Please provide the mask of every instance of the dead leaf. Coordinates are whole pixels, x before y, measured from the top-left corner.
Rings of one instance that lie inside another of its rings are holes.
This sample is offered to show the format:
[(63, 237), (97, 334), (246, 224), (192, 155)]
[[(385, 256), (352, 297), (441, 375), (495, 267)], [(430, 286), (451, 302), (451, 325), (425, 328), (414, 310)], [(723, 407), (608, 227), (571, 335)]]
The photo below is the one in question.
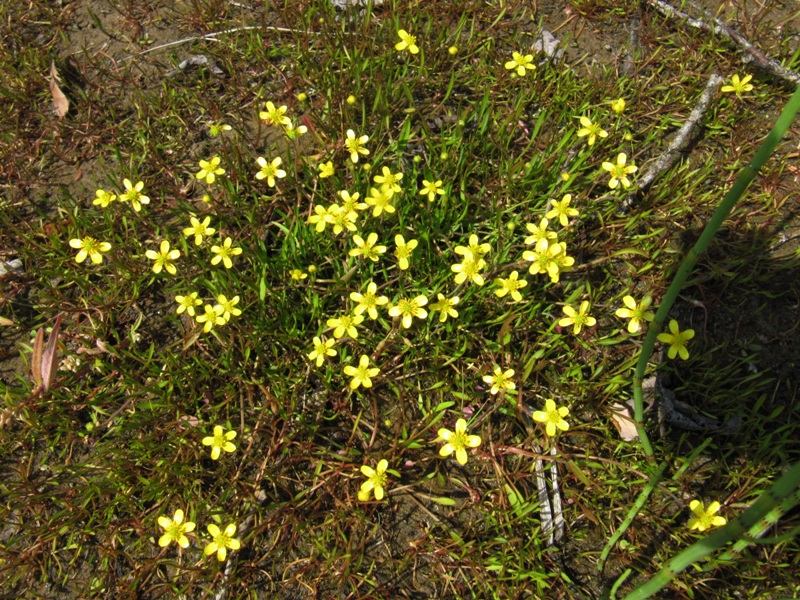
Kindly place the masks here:
[(0, 325), (5, 326), (13, 326), (15, 323), (11, 320), (0, 316)]
[(52, 97), (53, 97), (54, 111), (57, 117), (61, 118), (65, 116), (69, 109), (69, 101), (58, 85), (58, 83), (61, 79), (59, 76), (55, 66), (54, 61), (51, 62), (49, 85)]
[(619, 433), (620, 437), (623, 441), (630, 441), (638, 439), (638, 432), (629, 407), (618, 403), (612, 404), (612, 422)]

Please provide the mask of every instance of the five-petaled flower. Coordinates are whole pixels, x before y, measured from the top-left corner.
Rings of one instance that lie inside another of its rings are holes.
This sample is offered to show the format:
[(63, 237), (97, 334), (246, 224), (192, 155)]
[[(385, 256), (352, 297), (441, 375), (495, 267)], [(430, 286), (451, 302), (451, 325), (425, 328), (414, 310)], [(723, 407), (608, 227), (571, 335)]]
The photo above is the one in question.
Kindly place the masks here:
[(353, 378), (349, 385), (350, 389), (354, 390), (361, 386), (368, 388), (372, 387), (372, 378), (378, 375), (380, 371), (378, 367), (369, 368), (370, 358), (366, 355), (361, 355), (358, 367), (348, 365), (344, 367), (344, 374)]
[(476, 259), (472, 251), (466, 249), (461, 263), (451, 265), (451, 271), (456, 273), (455, 281), (457, 285), (469, 280), (479, 286), (484, 285), (485, 281), (479, 271), (486, 266), (486, 262), (481, 258)]
[[(357, 227), (355, 221), (358, 215), (354, 210), (349, 211), (334, 203), (328, 207), (325, 217), (326, 222), (331, 224), (333, 229), (334, 234), (338, 235), (344, 231), (356, 231)], [(317, 228), (319, 231), (319, 224)]]
[(457, 462), (462, 465), (466, 465), (468, 457), (466, 449), (478, 447), (481, 443), (481, 438), (477, 435), (471, 435), (467, 434), (467, 423), (465, 419), (459, 418), (456, 422), (454, 431), (444, 428), (440, 428), (437, 433), (439, 438), (446, 442), (439, 450), (440, 456), (445, 457), (449, 456), (455, 452)]
[(185, 534), (192, 532), (195, 528), (195, 522), (184, 521), (184, 513), (182, 509), (177, 509), (174, 514), (172, 519), (163, 516), (158, 517), (158, 523), (164, 530), (163, 534), (159, 539), (157, 544), (161, 547), (166, 547), (172, 542), (176, 543), (182, 548), (187, 548), (189, 545), (189, 541)]
[(329, 218), (328, 210), (320, 204), (314, 206), (314, 214), (309, 216), (307, 222), (314, 225), (317, 232), (322, 232), (329, 222)]
[(493, 373), (493, 375), (486, 375), (482, 377), (483, 381), (491, 386), (490, 393), (494, 395), (501, 391), (516, 389), (516, 384), (511, 380), (516, 372), (512, 369), (508, 369), (504, 372), (499, 366), (495, 366)]
[(225, 431), (224, 426), (216, 425), (213, 430), (213, 435), (205, 437), (201, 440), (204, 446), (211, 446), (211, 456), (212, 460), (218, 460), (220, 456), (221, 450), (230, 453), (236, 451), (236, 446), (231, 442), (238, 433), (234, 430)]
[(142, 194), (144, 184), (142, 181), (136, 182), (135, 187), (129, 179), (125, 178), (123, 184), (125, 188), (125, 192), (121, 193), (118, 197), (118, 201), (125, 202), (130, 201), (133, 208), (136, 212), (140, 212), (142, 204), (149, 204), (150, 200), (148, 196)]
[(212, 536), (212, 540), (204, 549), (204, 553), (207, 557), (216, 552), (218, 561), (222, 562), (225, 561), (227, 554), (227, 549), (234, 550), (238, 550), (241, 546), (240, 541), (232, 536), (236, 535), (237, 526), (232, 523), (227, 525), (223, 532), (217, 525), (212, 523), (207, 526), (208, 533)]
[(561, 225), (564, 227), (568, 226), (569, 222), (569, 217), (578, 215), (579, 211), (576, 209), (569, 206), (572, 198), (571, 194), (565, 194), (561, 201), (552, 201), (551, 206), (553, 207), (545, 215), (547, 219), (558, 218)]
[(354, 315), (346, 315), (336, 318), (327, 319), (327, 326), (334, 328), (333, 334), (334, 338), (338, 339), (342, 337), (346, 334), (353, 339), (358, 338), (358, 332), (356, 326), (361, 324), (364, 320), (364, 316), (360, 314)]
[(111, 249), (111, 244), (107, 242), (100, 242), (92, 237), (88, 236), (81, 239), (78, 238), (69, 240), (69, 244), (72, 248), (80, 250), (75, 257), (76, 263), (82, 263), (88, 256), (93, 264), (100, 264), (103, 259), (102, 253), (107, 252)]
[(331, 347), (335, 344), (335, 339), (328, 339), (323, 341), (319, 337), (315, 336), (313, 339), (313, 350), (307, 355), (310, 361), (315, 361), (317, 367), (323, 366), (322, 365), (327, 356), (336, 356), (338, 352)]
[(459, 245), (454, 248), (455, 253), (464, 256), (471, 252), (475, 258), (480, 258), (490, 252), (491, 248), (490, 244), (486, 243), (480, 243), (477, 235), (473, 234), (469, 237), (468, 247)]
[(614, 113), (620, 114), (625, 111), (626, 106), (626, 102), (624, 98), (620, 98), (611, 102), (611, 107)]
[(691, 329), (687, 329), (681, 332), (677, 321), (672, 319), (669, 324), (669, 329), (671, 333), (660, 333), (657, 339), (664, 343), (669, 344), (668, 355), (668, 359), (674, 359), (677, 354), (681, 359), (686, 360), (689, 358), (689, 353), (686, 347), (687, 342), (695, 336), (695, 332)]
[(370, 188), (370, 194), (365, 199), (366, 204), (373, 207), (373, 216), (378, 218), (384, 211), (388, 214), (394, 213), (396, 209), (392, 206), (391, 201), (393, 194), (392, 190), (385, 191), (375, 188)]
[(389, 300), (387, 296), (377, 296), (377, 285), (373, 282), (369, 282), (366, 293), (362, 294), (357, 292), (351, 292), (350, 299), (357, 303), (353, 311), (355, 315), (360, 315), (365, 312), (374, 320), (378, 318), (377, 307), (388, 304)]
[(333, 176), (335, 172), (334, 166), (331, 160), (326, 162), (318, 164), (319, 176), (321, 178), (327, 178)]
[(289, 271), (290, 276), (293, 281), (300, 281), (307, 278), (308, 275), (300, 269), (295, 268)]
[(637, 304), (636, 300), (630, 295), (623, 296), (624, 307), (617, 309), (615, 313), (618, 317), (625, 319), (630, 319), (627, 329), (632, 334), (639, 332), (641, 329), (642, 321), (652, 321), (654, 317), (654, 313), (647, 311), (652, 302), (652, 297), (648, 296), (644, 297), (641, 302)]
[(445, 195), (445, 191), (442, 186), (443, 186), (442, 180), (430, 181), (423, 179), (422, 184), (423, 188), (419, 190), (419, 194), (423, 196), (427, 195), (429, 201), (433, 202), (437, 195)]
[(376, 244), (378, 237), (376, 233), (370, 233), (365, 241), (360, 235), (354, 235), (353, 240), (357, 247), (350, 250), (349, 253), (350, 256), (358, 256), (360, 255), (373, 261), (377, 262), (381, 254), (386, 253), (386, 246)]
[(215, 312), (221, 316), (226, 323), (230, 320), (231, 316), (240, 316), (242, 311), (236, 307), (240, 300), (239, 295), (235, 296), (229, 300), (225, 295), (221, 294), (217, 296), (217, 303), (214, 307)]
[(377, 501), (383, 500), (384, 494), (384, 487), (387, 482), (387, 478), (386, 471), (388, 467), (388, 462), (385, 458), (378, 461), (375, 469), (363, 464), (360, 468), (361, 473), (368, 479), (361, 484), (358, 494), (358, 499), (363, 502), (368, 501), (370, 497), (370, 492), (374, 492), (374, 496)]
[(269, 186), (274, 188), (276, 184), (276, 178), (283, 178), (286, 176), (286, 172), (279, 168), (283, 160), (279, 157), (274, 158), (270, 163), (264, 157), (258, 157), (256, 160), (261, 169), (256, 173), (256, 178), (260, 180), (266, 179)]
[(454, 318), (458, 318), (458, 311), (454, 308), (458, 303), (460, 299), (457, 295), (451, 298), (446, 298), (443, 294), (439, 293), (437, 295), (438, 301), (429, 306), (431, 310), (440, 312), (439, 319), (440, 322), (446, 322), (448, 316)]
[(203, 312), (198, 314), (194, 319), (199, 323), (204, 324), (203, 331), (207, 333), (210, 332), (213, 327), (217, 325), (223, 325), (227, 322), (222, 315), (220, 305), (205, 304), (203, 307)]
[(631, 183), (627, 176), (639, 170), (634, 164), (627, 165), (627, 155), (624, 153), (619, 153), (617, 159), (616, 164), (609, 162), (602, 162), (602, 168), (610, 173), (609, 188), (614, 189), (621, 183), (625, 189), (630, 187)]
[(597, 123), (593, 123), (588, 116), (580, 116), (580, 122), (582, 126), (578, 131), (576, 136), (581, 137), (588, 136), (588, 145), (592, 147), (595, 142), (597, 137), (604, 138), (608, 136), (608, 133)]
[(416, 36), (411, 35), (406, 31), (400, 28), (398, 35), (401, 41), (395, 44), (395, 49), (399, 51), (408, 50), (412, 54), (416, 54), (419, 52), (419, 48), (416, 44)]
[(158, 275), (164, 268), (170, 275), (175, 275), (177, 270), (173, 262), (181, 256), (180, 251), (176, 249), (170, 249), (170, 243), (166, 240), (162, 240), (159, 251), (147, 250), (145, 256), (149, 259), (154, 261), (152, 271)]
[(752, 78), (752, 75), (745, 75), (741, 80), (738, 74), (734, 74), (731, 79), (731, 84), (729, 85), (722, 86), (721, 91), (726, 93), (733, 92), (738, 96), (745, 92), (753, 91), (753, 85), (749, 83)]
[(569, 410), (566, 406), (558, 407), (552, 399), (547, 399), (545, 403), (545, 411), (534, 411), (532, 416), (535, 421), (546, 424), (546, 434), (551, 437), (555, 436), (558, 429), (562, 431), (568, 431), (569, 425), (564, 418), (569, 415)]
[(195, 177), (199, 180), (204, 180), (210, 185), (214, 183), (216, 176), (225, 174), (225, 169), (219, 167), (221, 160), (219, 156), (215, 156), (209, 161), (201, 160), (199, 161), (200, 171), (196, 173)]
[(179, 304), (176, 311), (178, 315), (185, 311), (190, 317), (195, 317), (195, 307), (203, 304), (203, 301), (198, 298), (198, 292), (193, 292), (185, 296), (175, 296), (175, 300)]
[(291, 119), (285, 115), (287, 108), (285, 105), (278, 108), (269, 100), (265, 105), (266, 110), (259, 113), (259, 117), (268, 125), (282, 126), (291, 125)]
[(494, 283), (500, 288), (494, 291), (495, 295), (501, 298), (509, 294), (515, 302), (520, 302), (522, 297), (519, 291), (528, 285), (525, 279), (519, 280), (517, 271), (512, 271), (507, 279), (497, 278)]
[(349, 152), (352, 163), (357, 163), (359, 159), (359, 154), (364, 155), (369, 155), (369, 150), (363, 146), (369, 141), (369, 136), (365, 135), (356, 138), (355, 132), (351, 129), (348, 129), (346, 133), (346, 138), (344, 142), (345, 148)]
[(419, 295), (414, 298), (404, 298), (399, 300), (397, 304), (389, 309), (389, 315), (393, 317), (402, 317), (402, 323), (405, 328), (410, 328), (414, 317), (421, 319), (425, 319), (429, 313), (423, 308), (428, 302), (427, 296)]
[(548, 243), (545, 241), (537, 243), (537, 248), (533, 251), (527, 251), (523, 252), (523, 259), (532, 263), (529, 269), (529, 274), (534, 274), (543, 273), (549, 275), (553, 283), (559, 282), (562, 266), (566, 268), (574, 264), (574, 259), (565, 255), (566, 243)]
[(512, 60), (506, 62), (504, 66), (509, 70), (515, 70), (517, 75), (521, 77), (525, 75), (527, 70), (535, 70), (536, 66), (532, 64), (533, 60), (533, 55), (529, 54), (527, 55), (523, 55), (517, 52), (512, 52)]
[(542, 218), (538, 226), (532, 223), (527, 223), (526, 228), (531, 235), (527, 236), (525, 239), (525, 245), (535, 245), (537, 249), (547, 249), (550, 243), (550, 240), (557, 240), (557, 233), (548, 230), (549, 220), (546, 218)]
[(390, 169), (385, 166), (381, 168), (383, 174), (374, 176), (374, 182), (380, 184), (380, 189), (385, 193), (389, 192), (394, 193), (401, 193), (402, 189), (399, 184), (403, 177), (403, 173), (400, 172), (392, 174)]
[(413, 250), (418, 246), (418, 241), (414, 239), (405, 242), (404, 237), (398, 234), (395, 237), (396, 248), (394, 254), (398, 261), (398, 266), (400, 270), (407, 270), (409, 267), (409, 260)]
[(106, 191), (102, 189), (97, 189), (95, 193), (96, 197), (93, 201), (93, 205), (98, 205), (102, 208), (106, 208), (111, 203), (117, 199), (117, 196), (114, 194)]
[(573, 324), (573, 331), (575, 335), (579, 334), (583, 327), (590, 327), (596, 325), (596, 319), (588, 314), (590, 305), (588, 301), (583, 301), (577, 311), (571, 306), (567, 305), (561, 308), (566, 316), (562, 318), (558, 321), (558, 325), (562, 327), (567, 327)]
[(716, 515), (720, 507), (720, 503), (715, 501), (705, 508), (703, 502), (696, 500), (692, 500), (690, 506), (693, 516), (688, 520), (687, 524), (691, 530), (697, 529), (701, 532), (711, 528), (725, 525), (728, 521), (720, 515)]
[(360, 210), (364, 210), (368, 208), (367, 204), (358, 202), (360, 195), (357, 191), (351, 195), (347, 190), (341, 190), (337, 192), (342, 199), (341, 208), (348, 212), (354, 212)]
[(202, 242), (204, 236), (212, 236), (216, 231), (216, 229), (209, 226), (211, 217), (207, 215), (201, 223), (196, 217), (190, 217), (190, 222), (191, 226), (183, 229), (183, 234), (188, 237), (190, 236), (194, 236), (194, 242), (198, 247)]
[(242, 248), (238, 247), (232, 247), (232, 239), (228, 236), (224, 241), (222, 246), (213, 245), (211, 249), (215, 256), (211, 259), (211, 265), (216, 265), (222, 262), (226, 269), (232, 268), (231, 256), (236, 256), (242, 253)]

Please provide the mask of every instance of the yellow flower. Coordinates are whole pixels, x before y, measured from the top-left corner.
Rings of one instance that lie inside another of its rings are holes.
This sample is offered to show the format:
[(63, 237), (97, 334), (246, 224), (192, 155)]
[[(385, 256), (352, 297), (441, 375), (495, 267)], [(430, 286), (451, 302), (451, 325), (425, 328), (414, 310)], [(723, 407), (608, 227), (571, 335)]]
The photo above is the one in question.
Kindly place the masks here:
[(211, 456), (212, 460), (218, 460), (222, 450), (230, 454), (236, 450), (236, 446), (230, 441), (236, 437), (237, 433), (234, 429), (226, 432), (222, 426), (216, 425), (213, 430), (213, 435), (205, 437), (201, 440), (204, 446), (211, 446)]
[(210, 161), (200, 160), (199, 165), (201, 170), (194, 176), (199, 180), (204, 180), (210, 185), (214, 183), (217, 175), (222, 175), (226, 172), (223, 168), (219, 167), (221, 160), (219, 156), (215, 156)]
[(204, 548), (204, 553), (207, 557), (216, 552), (218, 561), (222, 562), (225, 561), (227, 554), (227, 549), (238, 550), (241, 546), (240, 541), (234, 538), (237, 529), (236, 525), (232, 523), (227, 525), (224, 531), (221, 531), (217, 525), (212, 523), (207, 526), (208, 533), (212, 536), (212, 541)]
[(594, 123), (586, 116), (581, 116), (580, 121), (582, 128), (578, 130), (577, 135), (579, 137), (583, 137), (588, 136), (588, 145), (592, 147), (595, 142), (597, 137), (606, 138), (608, 134), (598, 123)]
[(186, 296), (175, 296), (175, 300), (179, 304), (176, 311), (178, 315), (185, 311), (189, 316), (194, 317), (195, 315), (195, 307), (203, 304), (202, 300), (198, 299), (198, 292), (193, 292)]
[(493, 375), (486, 375), (482, 377), (483, 381), (491, 386), (490, 393), (495, 396), (499, 391), (509, 390), (516, 390), (516, 384), (511, 380), (516, 372), (512, 369), (507, 369), (504, 373), (499, 366), (495, 366), (493, 373)]
[(402, 323), (405, 328), (410, 328), (414, 316), (420, 319), (425, 319), (428, 315), (427, 311), (423, 308), (428, 302), (427, 296), (422, 295), (412, 298), (400, 299), (397, 304), (389, 309), (389, 315), (393, 317), (402, 317)]
[(277, 157), (268, 163), (267, 160), (262, 157), (258, 157), (256, 160), (261, 169), (256, 174), (256, 178), (259, 180), (267, 179), (267, 182), (270, 187), (275, 187), (276, 182), (276, 178), (282, 178), (286, 176), (286, 172), (278, 167), (283, 163), (281, 158)]
[(545, 214), (546, 218), (558, 218), (561, 225), (565, 227), (569, 225), (568, 217), (579, 215), (579, 211), (569, 206), (572, 198), (570, 194), (565, 194), (560, 202), (558, 201), (552, 201), (552, 209)]
[(328, 161), (325, 163), (321, 163), (318, 165), (319, 175), (320, 178), (326, 178), (330, 177), (334, 175), (335, 171), (332, 161)]
[(102, 189), (99, 189), (95, 191), (96, 197), (93, 201), (93, 205), (98, 205), (102, 208), (108, 207), (110, 203), (116, 200), (116, 195), (108, 192)]
[(459, 313), (454, 308), (459, 302), (460, 298), (457, 296), (450, 298), (445, 297), (442, 293), (437, 294), (438, 301), (430, 306), (431, 310), (440, 312), (439, 319), (440, 322), (446, 322), (448, 317), (457, 318)]
[(634, 164), (626, 165), (627, 157), (625, 153), (619, 153), (616, 164), (605, 162), (602, 163), (602, 168), (610, 173), (611, 177), (609, 181), (609, 187), (614, 190), (621, 182), (624, 188), (629, 188), (632, 184), (626, 176), (639, 170)]
[(259, 113), (259, 117), (268, 125), (273, 125), (278, 126), (291, 124), (291, 121), (289, 117), (285, 115), (287, 108), (285, 105), (278, 108), (269, 100), (265, 105), (266, 110)]
[(88, 256), (93, 264), (100, 264), (103, 259), (102, 252), (108, 252), (111, 248), (111, 244), (107, 242), (100, 242), (93, 238), (88, 236), (81, 239), (71, 239), (69, 242), (70, 247), (80, 250), (75, 257), (76, 263), (82, 263)]
[(358, 368), (349, 365), (344, 367), (344, 374), (353, 378), (349, 385), (350, 389), (354, 390), (361, 386), (368, 388), (372, 387), (372, 383), (371, 379), (379, 374), (380, 370), (378, 367), (372, 368), (369, 367), (370, 360), (368, 355), (361, 355)]
[(354, 235), (353, 240), (357, 247), (350, 250), (349, 253), (350, 256), (356, 256), (360, 255), (373, 261), (377, 262), (381, 254), (386, 252), (387, 247), (382, 245), (376, 245), (378, 235), (375, 233), (370, 233), (368, 236), (366, 242), (360, 235)]
[(681, 359), (685, 360), (689, 358), (689, 353), (686, 347), (687, 342), (695, 336), (694, 330), (688, 329), (681, 332), (678, 324), (676, 320), (672, 319), (669, 324), (670, 333), (660, 333), (657, 338), (661, 342), (669, 344), (668, 355), (668, 359), (674, 359), (677, 354)]
[(354, 212), (358, 210), (364, 210), (368, 208), (367, 204), (358, 202), (360, 194), (356, 192), (351, 195), (347, 190), (340, 190), (338, 193), (342, 200), (341, 208), (348, 212)]
[(161, 547), (166, 547), (173, 541), (183, 548), (189, 547), (189, 541), (185, 534), (192, 532), (195, 528), (195, 523), (186, 521), (184, 523), (184, 513), (182, 509), (177, 509), (174, 514), (172, 519), (164, 516), (158, 517), (158, 524), (165, 530), (163, 535), (159, 539), (157, 544)]
[(497, 297), (504, 297), (509, 293), (515, 302), (519, 302), (523, 299), (519, 291), (528, 285), (526, 280), (518, 280), (518, 271), (513, 271), (507, 279), (497, 278), (494, 283), (500, 287), (494, 292)]
[(521, 77), (526, 74), (526, 69), (531, 71), (536, 69), (536, 66), (532, 64), (533, 60), (533, 54), (523, 55), (517, 52), (512, 52), (512, 60), (505, 62), (505, 68), (509, 70), (516, 70), (517, 75)]
[(468, 279), (479, 286), (484, 285), (485, 281), (479, 271), (486, 266), (486, 262), (481, 258), (476, 259), (471, 251), (466, 249), (461, 263), (451, 265), (451, 271), (456, 273), (455, 281), (457, 285), (463, 283)]
[(437, 433), (439, 438), (446, 442), (439, 450), (440, 456), (445, 457), (449, 456), (455, 452), (457, 462), (462, 465), (466, 464), (468, 459), (467, 448), (473, 448), (478, 447), (481, 443), (481, 438), (476, 435), (471, 435), (467, 434), (467, 424), (464, 418), (459, 418), (456, 422), (454, 432), (445, 428), (440, 428)]
[(399, 51), (408, 50), (412, 54), (416, 54), (419, 52), (419, 48), (416, 44), (416, 37), (408, 33), (407, 31), (401, 29), (398, 31), (398, 35), (402, 41), (395, 43), (395, 49)]
[(122, 202), (130, 201), (133, 208), (136, 212), (140, 212), (142, 204), (149, 204), (150, 200), (148, 196), (142, 194), (144, 183), (141, 181), (137, 182), (135, 187), (129, 179), (125, 178), (123, 184), (126, 191), (118, 196), (118, 200)]
[(349, 297), (357, 304), (353, 311), (355, 315), (360, 315), (365, 312), (374, 320), (378, 318), (377, 307), (388, 304), (389, 300), (386, 296), (377, 296), (377, 285), (373, 282), (369, 282), (366, 293), (362, 294), (357, 292), (352, 292)]
[(373, 492), (376, 500), (381, 501), (384, 496), (384, 487), (387, 482), (387, 478), (386, 471), (388, 467), (388, 460), (382, 459), (377, 463), (376, 470), (366, 465), (362, 465), (360, 468), (361, 473), (368, 479), (361, 485), (358, 494), (358, 499), (363, 502), (368, 501), (370, 496), (370, 492)]
[(689, 520), (687, 524), (691, 530), (697, 529), (701, 532), (711, 528), (725, 525), (728, 521), (723, 517), (715, 514), (719, 511), (720, 503), (715, 501), (710, 504), (708, 508), (704, 508), (703, 502), (696, 500), (692, 500), (690, 504), (690, 509), (694, 515)]
[(315, 214), (308, 217), (308, 224), (314, 224), (317, 232), (321, 232), (324, 231), (325, 227), (329, 222), (327, 209), (318, 203), (314, 208)]
[(211, 260), (211, 265), (216, 265), (222, 262), (226, 269), (232, 268), (232, 264), (231, 257), (239, 255), (242, 253), (242, 248), (238, 247), (232, 247), (232, 239), (228, 236), (224, 241), (222, 246), (213, 245), (211, 250), (215, 255)]
[(752, 75), (745, 75), (740, 81), (739, 74), (734, 74), (731, 79), (731, 85), (722, 86), (721, 91), (726, 93), (733, 92), (738, 96), (745, 92), (753, 90), (753, 85), (749, 83), (752, 78)]
[(218, 303), (213, 308), (217, 314), (221, 315), (225, 323), (229, 321), (231, 316), (240, 316), (242, 311), (236, 307), (240, 299), (238, 295), (229, 300), (227, 299), (225, 295), (218, 295), (217, 300)]
[(369, 137), (367, 135), (363, 135), (357, 138), (353, 130), (349, 128), (346, 133), (346, 138), (344, 142), (345, 147), (350, 154), (351, 161), (356, 164), (359, 159), (359, 154), (364, 155), (369, 155), (369, 150), (363, 146), (369, 141)]
[(553, 283), (557, 283), (560, 279), (561, 263), (560, 255), (565, 252), (566, 245), (562, 243), (544, 244), (547, 242), (540, 242), (534, 251), (527, 251), (523, 252), (523, 259), (532, 263), (529, 269), (529, 274), (534, 274), (543, 273), (549, 275)]
[(409, 267), (409, 260), (413, 250), (418, 246), (418, 241), (414, 239), (405, 242), (404, 237), (398, 234), (395, 237), (396, 248), (394, 254), (398, 261), (398, 266), (400, 270), (407, 270)]
[(308, 132), (308, 127), (302, 124), (296, 127), (291, 123), (283, 126), (286, 137), (291, 140), (296, 139)]
[(646, 310), (652, 304), (652, 297), (646, 296), (638, 305), (632, 296), (626, 295), (623, 299), (624, 307), (617, 309), (615, 313), (617, 317), (631, 319), (627, 327), (628, 331), (632, 334), (639, 332), (643, 321), (652, 321), (655, 314)]
[(157, 274), (164, 269), (170, 274), (175, 275), (177, 270), (173, 262), (181, 256), (180, 251), (176, 249), (170, 249), (170, 243), (166, 240), (162, 240), (159, 252), (152, 250), (146, 251), (145, 256), (149, 259), (155, 261), (152, 267), (153, 272)]
[(307, 278), (307, 274), (305, 273), (300, 269), (292, 269), (289, 273), (291, 277), (292, 280), (297, 281), (303, 280), (303, 279)]
[(380, 184), (380, 188), (384, 193), (390, 190), (394, 193), (402, 193), (402, 188), (398, 185), (403, 177), (403, 173), (399, 172), (392, 175), (390, 168), (383, 166), (382, 171), (383, 175), (377, 175), (373, 178), (376, 183)]
[(423, 188), (419, 190), (419, 194), (424, 196), (427, 195), (429, 201), (432, 202), (436, 197), (436, 195), (445, 195), (445, 190), (442, 188), (443, 184), (442, 180), (437, 180), (433, 182), (423, 179), (422, 184), (423, 184)]
[(327, 326), (334, 328), (333, 334), (334, 338), (338, 339), (342, 337), (346, 334), (353, 339), (357, 339), (358, 333), (356, 326), (361, 324), (364, 319), (363, 315), (344, 315), (338, 318), (332, 318), (327, 320)]
[(224, 325), (226, 322), (221, 313), (217, 305), (205, 304), (203, 308), (203, 313), (196, 316), (195, 320), (199, 323), (204, 323), (203, 331), (207, 333), (216, 325)]
[(466, 256), (469, 251), (474, 257), (479, 258), (490, 252), (491, 246), (487, 243), (479, 243), (478, 235), (472, 234), (469, 239), (469, 246), (458, 246), (454, 248), (454, 253), (461, 255)]
[(531, 415), (536, 422), (546, 423), (546, 434), (551, 437), (555, 436), (558, 430), (565, 431), (569, 430), (569, 425), (564, 418), (569, 415), (569, 409), (566, 407), (558, 407), (552, 399), (548, 399), (545, 403), (545, 411), (536, 411)]
[(199, 246), (202, 242), (204, 236), (212, 236), (216, 231), (216, 229), (209, 227), (211, 217), (207, 215), (202, 223), (195, 217), (190, 217), (190, 225), (192, 226), (183, 229), (183, 234), (188, 237), (194, 235), (194, 239), (195, 245)]
[(620, 98), (611, 102), (611, 107), (613, 111), (617, 114), (621, 114), (625, 110), (626, 106), (626, 102), (624, 98)]
[(209, 134), (213, 137), (219, 136), (223, 131), (229, 131), (233, 128), (231, 126), (223, 123), (217, 122), (219, 123), (208, 123), (209, 130)]
[(573, 324), (573, 333), (577, 335), (584, 326), (591, 327), (596, 324), (596, 319), (588, 314), (589, 310), (589, 301), (583, 301), (580, 306), (578, 312), (570, 305), (562, 307), (562, 311), (568, 316), (562, 318), (558, 321), (558, 325), (562, 327), (567, 327)]
[(321, 366), (327, 356), (336, 356), (338, 352), (331, 347), (335, 344), (335, 339), (330, 339), (323, 341), (318, 337), (313, 337), (313, 342), (314, 350), (307, 355), (310, 360), (315, 361), (317, 367)]
[(347, 211), (335, 203), (327, 207), (327, 213), (325, 217), (326, 221), (332, 225), (334, 234), (338, 235), (345, 230), (352, 231), (356, 231), (355, 219), (358, 217), (356, 211)]
[(454, 55), (458, 53), (458, 47), (456, 46), (451, 46), (448, 48), (448, 52), (450, 55)]
[(549, 220), (546, 218), (542, 218), (538, 227), (532, 223), (527, 223), (526, 228), (531, 235), (525, 238), (525, 245), (535, 245), (537, 251), (546, 250), (550, 243), (550, 240), (557, 240), (557, 233), (548, 230)]
[(391, 199), (394, 193), (390, 190), (384, 191), (374, 188), (370, 188), (370, 195), (365, 198), (366, 205), (375, 207), (372, 213), (374, 217), (379, 217), (384, 210), (388, 214), (394, 213), (396, 209), (391, 203)]

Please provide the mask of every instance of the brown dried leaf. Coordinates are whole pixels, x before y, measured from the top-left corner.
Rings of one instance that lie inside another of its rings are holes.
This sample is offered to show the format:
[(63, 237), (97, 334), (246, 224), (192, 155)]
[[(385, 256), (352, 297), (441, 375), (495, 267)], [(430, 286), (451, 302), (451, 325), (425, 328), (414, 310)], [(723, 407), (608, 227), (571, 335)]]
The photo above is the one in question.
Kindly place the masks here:
[(618, 403), (612, 404), (612, 422), (619, 433), (622, 440), (627, 441), (638, 439), (638, 432), (630, 410), (628, 407)]
[(58, 85), (60, 78), (56, 69), (54, 62), (51, 62), (49, 84), (54, 106), (54, 111), (57, 117), (61, 118), (65, 116), (69, 109), (69, 101)]

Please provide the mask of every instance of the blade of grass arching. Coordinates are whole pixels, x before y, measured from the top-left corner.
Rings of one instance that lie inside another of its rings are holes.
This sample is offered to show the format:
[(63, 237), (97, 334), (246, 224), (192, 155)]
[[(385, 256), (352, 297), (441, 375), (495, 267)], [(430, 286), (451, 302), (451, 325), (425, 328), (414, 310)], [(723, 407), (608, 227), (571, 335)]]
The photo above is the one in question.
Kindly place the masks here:
[[(795, 463), (773, 486), (759, 497), (754, 504), (739, 516), (720, 529), (681, 552), (667, 563), (658, 573), (625, 596), (623, 600), (645, 600), (663, 588), (688, 566), (701, 560), (727, 544), (739, 539), (777, 507), (790, 507), (800, 503), (800, 463)], [(799, 99), (800, 94), (795, 94)]]
[(702, 253), (707, 249), (709, 243), (731, 211), (777, 146), (800, 110), (800, 86), (787, 103), (772, 129), (749, 164), (742, 169), (733, 185), (720, 203), (695, 244), (689, 251), (682, 262), (661, 303), (644, 341), (633, 379), (633, 387), (635, 406), (634, 418), (642, 447), (646, 455), (652, 459), (653, 451), (642, 422), (643, 416), (643, 394), (642, 385), (648, 362), (658, 334), (671, 308)]

